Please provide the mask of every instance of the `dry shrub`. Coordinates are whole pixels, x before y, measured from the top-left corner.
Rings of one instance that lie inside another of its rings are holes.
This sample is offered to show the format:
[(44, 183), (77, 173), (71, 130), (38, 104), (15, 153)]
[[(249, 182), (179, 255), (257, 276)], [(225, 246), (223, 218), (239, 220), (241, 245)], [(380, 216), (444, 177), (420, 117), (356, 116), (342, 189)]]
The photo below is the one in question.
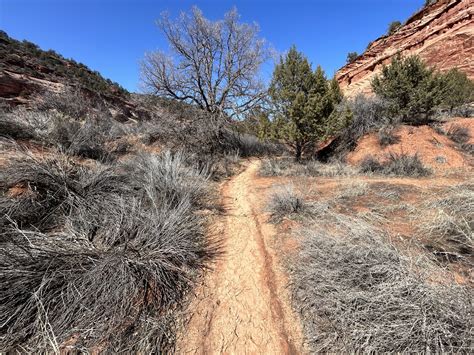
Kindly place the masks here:
[(390, 153), (386, 161), (380, 162), (370, 155), (365, 157), (360, 164), (360, 171), (363, 173), (373, 173), (394, 176), (425, 177), (431, 174), (431, 170), (425, 167), (417, 155), (409, 155), (404, 153), (398, 154), (394, 153)]
[(451, 125), (449, 129), (446, 133), (446, 134), (450, 139), (456, 143), (461, 144), (465, 144), (469, 141), (470, 137), (470, 132), (469, 128), (464, 126), (458, 125)]
[(378, 139), (380, 146), (385, 147), (386, 147), (390, 145), (396, 144), (400, 142), (400, 137), (395, 134), (395, 130), (394, 127), (384, 127), (379, 130), (378, 135)]
[(335, 108), (335, 114), (344, 115), (349, 110), (352, 114), (352, 119), (347, 127), (341, 130), (337, 137), (327, 147), (322, 149), (318, 154), (321, 159), (328, 160), (331, 158), (343, 158), (347, 153), (355, 148), (359, 139), (366, 134), (379, 129), (384, 126), (391, 124), (397, 124), (398, 120), (392, 117), (390, 113), (389, 103), (385, 100), (375, 97), (367, 97), (363, 95), (359, 95), (351, 100), (345, 100)]
[(288, 185), (278, 188), (270, 197), (270, 199), (267, 205), (267, 209), (271, 214), (271, 220), (275, 222), (280, 220), (284, 217), (303, 212), (306, 208), (306, 204), (304, 200), (301, 195), (294, 190), (293, 186)]
[(469, 154), (474, 155), (474, 144), (468, 143), (464, 143), (466, 144), (462, 144), (462, 147), (461, 145), (462, 150)]
[(270, 159), (266, 159), (262, 160), (259, 171), (259, 176), (284, 176), (291, 175), (291, 172), (296, 163), (290, 159), (282, 158), (272, 158)]
[(357, 170), (340, 161), (335, 161), (327, 163), (322, 163), (315, 160), (309, 160), (297, 162), (289, 158), (270, 158), (263, 160), (259, 171), (260, 176), (313, 176), (311, 177), (320, 176), (328, 177), (343, 176), (352, 176), (357, 174)]
[(261, 141), (253, 135), (237, 132), (231, 124), (191, 105), (171, 100), (161, 100), (157, 102), (151, 102), (145, 103), (149, 108), (159, 112), (150, 122), (140, 122), (139, 130), (142, 134), (142, 143), (149, 145), (157, 142), (166, 146), (173, 150), (185, 149), (194, 154), (207, 157), (212, 156), (220, 156), (237, 151), (241, 157), (258, 156), (277, 154), (284, 152), (282, 145)]
[(361, 181), (352, 181), (347, 183), (342, 186), (342, 190), (337, 193), (337, 198), (342, 199), (348, 199), (365, 195), (369, 190), (369, 184), (365, 182)]
[(108, 149), (107, 144), (128, 133), (126, 127), (122, 124), (118, 123), (107, 116), (93, 116), (89, 118), (84, 122), (79, 122), (66, 116), (60, 116), (53, 121), (48, 136), (43, 140), (50, 145), (58, 147), (71, 155), (87, 158), (103, 162), (113, 162), (120, 153), (115, 153)]
[(441, 285), (428, 282), (429, 275), (440, 271), (438, 266), (423, 258), (412, 259), (404, 255), (386, 240), (381, 231), (361, 220), (326, 211), (321, 214), (326, 228), (315, 227), (303, 233), (302, 246), (299, 256), (291, 259), (291, 284), (294, 306), (302, 316), (306, 341), (315, 353), (373, 353), (394, 352), (398, 353), (413, 352), (453, 352), (470, 353), (472, 334), (470, 318), (472, 290), (448, 282)]
[(315, 160), (309, 160), (297, 166), (296, 170), (295, 175), (300, 176), (321, 176), (326, 177), (349, 176), (353, 176), (357, 174), (357, 170), (348, 165), (340, 160), (336, 160), (325, 163), (322, 163)]
[(121, 153), (107, 150), (107, 144), (127, 134), (130, 129), (124, 125), (115, 121), (105, 113), (86, 115), (83, 121), (53, 110), (47, 111), (28, 110), (21, 108), (9, 113), (0, 113), (0, 136), (20, 140), (33, 140), (46, 146), (59, 148), (71, 155), (97, 160), (103, 162), (111, 162)]
[(27, 109), (20, 107), (10, 112), (8, 111), (0, 111), (0, 137), (9, 138), (19, 140), (35, 140), (42, 141), (49, 127), (57, 114), (53, 112), (43, 112)]
[(427, 210), (422, 218), (424, 221), (420, 227), (420, 233), (428, 237), (427, 246), (431, 250), (436, 254), (449, 261), (458, 260), (463, 260), (469, 263), (472, 262), (472, 257), (474, 250), (474, 190), (472, 186), (468, 185), (461, 185), (450, 189), (443, 197), (437, 197), (426, 203)]
[[(205, 189), (206, 173), (195, 170), (185, 163), (185, 156), (167, 153), (157, 157), (139, 157), (131, 164), (105, 168), (99, 165), (78, 166), (68, 156), (60, 155), (37, 158), (26, 151), (12, 165), (7, 165), (1, 172), (0, 201), (2, 220), (0, 230), (0, 348), (7, 352), (53, 352), (66, 351), (89, 352), (93, 351), (155, 353), (172, 351), (174, 345), (175, 329), (181, 310), (186, 304), (186, 296), (209, 263), (217, 252), (217, 244), (205, 237), (203, 219), (197, 212), (198, 200)], [(21, 187), (21, 194), (11, 194), (12, 188)]]
[(38, 110), (43, 111), (54, 110), (75, 120), (84, 120), (89, 115), (95, 111), (101, 111), (105, 112), (104, 106), (96, 100), (94, 100), (83, 91), (81, 89), (73, 87), (67, 87), (60, 92), (44, 91), (39, 97), (36, 105)]

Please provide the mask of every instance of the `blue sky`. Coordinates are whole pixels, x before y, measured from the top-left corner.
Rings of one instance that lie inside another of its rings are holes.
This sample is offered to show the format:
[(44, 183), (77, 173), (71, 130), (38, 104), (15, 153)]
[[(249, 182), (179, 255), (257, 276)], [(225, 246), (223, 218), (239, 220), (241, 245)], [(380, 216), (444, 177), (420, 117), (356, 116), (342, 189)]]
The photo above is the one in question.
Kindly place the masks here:
[[(261, 30), (261, 36), (268, 40), (277, 50), (283, 52), (293, 44), (303, 51), (314, 65), (320, 64), (330, 77), (344, 64), (348, 51), (363, 52), (368, 43), (384, 33), (392, 20), (403, 21), (423, 5), (424, 0), (238, 0), (231, 1), (223, 0), (88, 0), (0, 0), (0, 28), (16, 39), (26, 39), (35, 43), (44, 49), (53, 49), (67, 57), (83, 63), (132, 91), (137, 91), (139, 80), (139, 63), (145, 52), (157, 49), (166, 49), (167, 45), (155, 24), (161, 12), (167, 10), (174, 16), (196, 4), (208, 18), (218, 19), (234, 5), (238, 8), (242, 21), (259, 23)], [(266, 66), (263, 73), (266, 78), (270, 78), (272, 67)]]

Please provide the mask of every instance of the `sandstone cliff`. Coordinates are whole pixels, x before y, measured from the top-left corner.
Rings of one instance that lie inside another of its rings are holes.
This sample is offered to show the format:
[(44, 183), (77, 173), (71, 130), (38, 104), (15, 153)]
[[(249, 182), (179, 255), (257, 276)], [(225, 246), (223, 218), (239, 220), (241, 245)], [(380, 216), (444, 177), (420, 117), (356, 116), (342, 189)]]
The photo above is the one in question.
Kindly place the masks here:
[(401, 28), (391, 36), (382, 36), (370, 44), (365, 52), (356, 59), (356, 61), (343, 67), (336, 73), (336, 77), (342, 89), (347, 96), (352, 97), (359, 93), (367, 94), (371, 92), (370, 83), (373, 77), (381, 68), (383, 64), (389, 64), (393, 56), (400, 52), (403, 56), (417, 54), (430, 65), (442, 70), (446, 70), (456, 67), (466, 73), (470, 78), (474, 80), (474, 23), (473, 19), (474, 5), (474, 0), (439, 0), (435, 4), (426, 7), (411, 16)]

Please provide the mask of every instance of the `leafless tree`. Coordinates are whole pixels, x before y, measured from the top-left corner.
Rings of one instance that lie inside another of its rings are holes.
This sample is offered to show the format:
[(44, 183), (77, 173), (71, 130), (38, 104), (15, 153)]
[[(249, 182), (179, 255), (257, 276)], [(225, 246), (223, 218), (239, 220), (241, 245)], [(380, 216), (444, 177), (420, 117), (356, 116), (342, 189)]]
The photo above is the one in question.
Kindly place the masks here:
[(146, 54), (142, 67), (142, 79), (145, 89), (151, 93), (198, 105), (200, 108), (218, 116), (237, 116), (245, 113), (261, 101), (265, 93), (265, 88), (259, 77), (260, 66), (270, 58), (270, 50), (265, 41), (258, 38), (259, 28), (257, 24), (248, 24), (239, 22), (239, 14), (235, 8), (225, 14), (224, 19), (213, 22), (205, 18), (202, 12), (197, 7), (193, 7), (190, 13), (183, 13), (175, 20), (169, 18), (169, 13), (163, 13), (157, 23), (170, 45), (170, 53), (159, 51)]

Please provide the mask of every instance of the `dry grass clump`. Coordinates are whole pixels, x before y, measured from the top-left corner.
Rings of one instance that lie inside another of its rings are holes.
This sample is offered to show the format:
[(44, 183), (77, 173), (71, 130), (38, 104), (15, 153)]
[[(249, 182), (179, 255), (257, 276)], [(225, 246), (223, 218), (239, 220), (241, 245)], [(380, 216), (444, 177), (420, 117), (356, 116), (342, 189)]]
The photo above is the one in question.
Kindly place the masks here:
[(366, 194), (369, 190), (369, 184), (363, 181), (354, 181), (344, 184), (343, 188), (337, 193), (336, 197), (340, 199), (347, 199), (362, 196)]
[(287, 158), (273, 158), (269, 159), (263, 159), (259, 171), (259, 176), (284, 176), (291, 175), (291, 171), (292, 171), (295, 164), (291, 159)]
[(311, 160), (296, 162), (292, 159), (288, 158), (282, 158), (278, 159), (275, 158), (271, 159), (264, 159), (262, 162), (259, 173), (262, 176), (314, 176), (312, 177), (321, 176), (327, 177), (344, 176), (352, 176), (357, 174), (357, 170), (342, 162), (337, 161), (326, 163), (322, 163), (315, 160)]
[(360, 164), (360, 171), (364, 173), (373, 173), (394, 176), (425, 177), (431, 174), (431, 170), (425, 167), (417, 155), (414, 155), (390, 153), (388, 156), (386, 161), (380, 162), (372, 156), (366, 156)]
[(471, 348), (472, 331), (470, 318), (472, 293), (468, 288), (449, 283), (440, 285), (427, 281), (431, 271), (440, 272), (439, 267), (424, 259), (412, 259), (404, 255), (386, 240), (381, 232), (362, 220), (326, 212), (324, 222), (331, 223), (331, 232), (326, 228), (316, 227), (303, 233), (302, 247), (299, 256), (291, 261), (291, 284), (294, 306), (302, 315), (306, 339), (313, 352), (345, 353), (362, 352), (367, 353), (402, 352), (454, 352), (469, 353)]
[(469, 154), (474, 155), (474, 144), (468, 143), (466, 143), (461, 145), (462, 150)]
[(70, 155), (97, 160), (103, 162), (111, 162), (120, 155), (127, 154), (127, 150), (123, 151), (117, 150), (112, 151), (107, 148), (108, 144), (127, 134), (130, 129), (125, 125), (115, 121), (105, 113), (100, 113), (96, 115), (88, 115), (81, 121), (56, 111), (42, 111), (26, 110), (21, 108), (10, 112), (3, 112), (0, 121), (0, 137), (4, 137), (19, 140), (28, 140), (36, 142), (46, 147), (58, 148)]
[(326, 163), (322, 163), (314, 160), (310, 160), (301, 165), (296, 169), (296, 175), (309, 176), (336, 177), (339, 176), (354, 176), (359, 172), (354, 168), (338, 160)]
[(98, 165), (79, 166), (69, 157), (59, 154), (38, 158), (27, 152), (17, 152), (19, 158), (1, 170), (0, 205), (2, 220), (0, 227), (0, 349), (9, 352), (51, 352), (68, 351), (91, 352), (95, 351), (116, 352), (167, 352), (173, 349), (177, 316), (185, 304), (187, 294), (217, 252), (217, 245), (205, 237), (203, 219), (196, 213), (199, 200), (206, 188), (207, 174), (186, 164), (184, 155), (167, 153), (156, 157), (140, 156), (130, 164), (105, 167)]
[(395, 134), (395, 128), (390, 126), (388, 126), (380, 129), (378, 133), (378, 139), (380, 146), (385, 147), (395, 144), (399, 143), (400, 139), (400, 137)]
[(208, 173), (206, 168), (202, 167), (198, 170), (188, 160), (192, 161), (194, 159), (181, 152), (171, 153), (170, 151), (166, 151), (159, 155), (141, 154), (135, 157), (124, 164), (124, 169), (128, 172), (134, 173), (138, 175), (137, 183), (141, 186), (146, 186), (145, 192), (149, 195), (152, 200), (165, 201), (171, 205), (178, 204), (184, 199), (188, 200), (193, 205), (197, 205), (205, 199), (209, 192), (208, 185)]
[(306, 204), (304, 200), (301, 195), (294, 190), (293, 186), (289, 185), (280, 187), (276, 192), (274, 192), (271, 196), (269, 201), (267, 205), (267, 209), (271, 214), (271, 221), (279, 221), (284, 217), (303, 212), (306, 208)]
[(451, 188), (444, 196), (433, 199), (426, 204), (427, 210), (423, 219), (425, 222), (420, 225), (420, 233), (429, 237), (428, 246), (431, 249), (438, 255), (451, 259), (462, 259), (468, 261), (473, 254), (474, 250), (474, 189), (472, 185), (462, 185)]
[(12, 112), (8, 111), (0, 110), (0, 137), (21, 140), (41, 140), (44, 135), (48, 130), (50, 124), (58, 113), (50, 112), (43, 112), (30, 110), (20, 107)]
[(470, 132), (469, 128), (464, 126), (458, 125), (451, 125), (449, 129), (446, 133), (446, 134), (450, 139), (456, 143), (460, 144), (464, 144), (468, 142), (471, 136), (470, 137)]

